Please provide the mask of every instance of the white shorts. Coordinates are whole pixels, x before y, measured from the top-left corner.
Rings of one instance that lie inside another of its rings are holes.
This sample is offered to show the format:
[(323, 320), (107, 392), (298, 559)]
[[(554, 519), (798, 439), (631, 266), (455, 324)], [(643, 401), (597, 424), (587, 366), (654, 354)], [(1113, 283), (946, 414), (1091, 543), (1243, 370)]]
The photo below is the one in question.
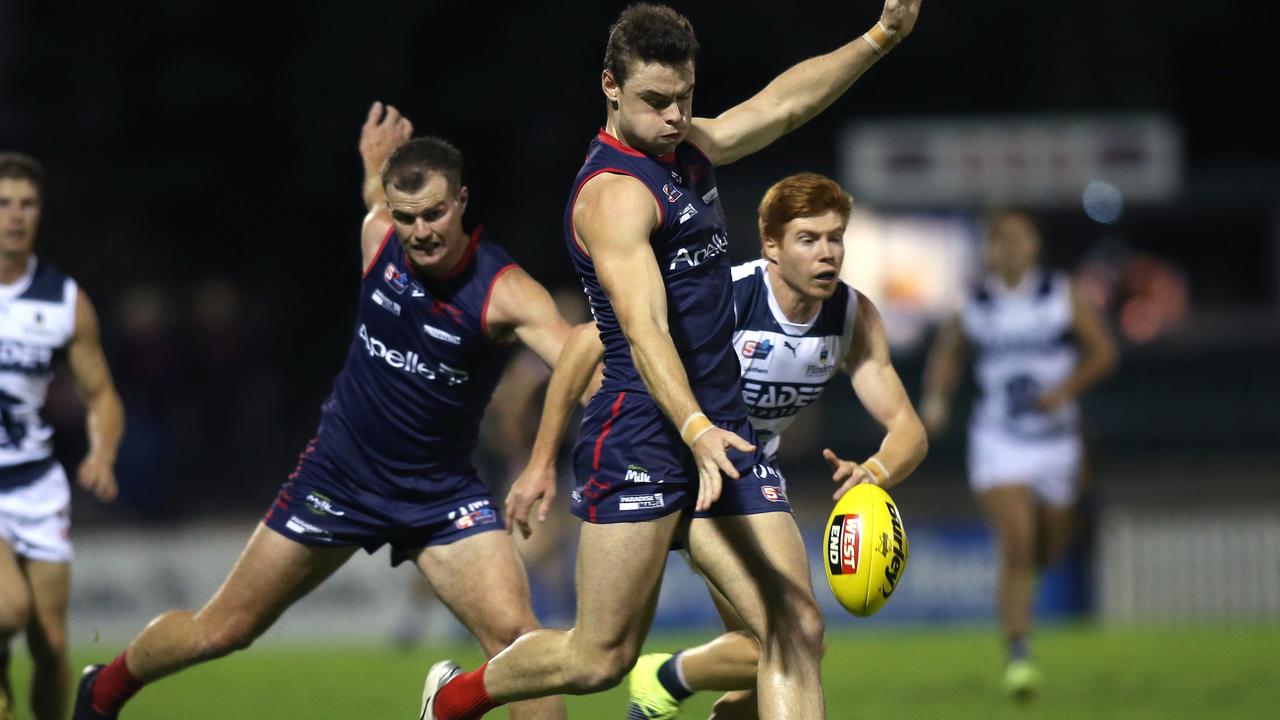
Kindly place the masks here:
[(1078, 492), (1082, 457), (1082, 443), (1078, 434), (1071, 434), (1048, 439), (1019, 437), (997, 429), (973, 426), (969, 429), (968, 466), (970, 487), (977, 494), (995, 487), (1014, 485), (1028, 485), (1042, 502), (1056, 506), (1068, 506), (1074, 503)]
[(27, 485), (6, 491), (0, 491), (0, 539), (7, 543), (17, 555), (40, 562), (70, 562), (74, 556), (70, 535), (70, 489), (67, 477), (61, 464), (55, 462), (39, 479)]

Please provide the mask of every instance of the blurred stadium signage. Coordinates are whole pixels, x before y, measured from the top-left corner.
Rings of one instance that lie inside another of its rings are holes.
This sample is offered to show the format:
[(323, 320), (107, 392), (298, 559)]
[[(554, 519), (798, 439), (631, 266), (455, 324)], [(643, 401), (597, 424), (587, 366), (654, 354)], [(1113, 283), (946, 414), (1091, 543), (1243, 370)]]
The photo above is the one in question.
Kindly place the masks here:
[(1156, 115), (1084, 117), (899, 118), (856, 123), (843, 130), (840, 143), (842, 179), (858, 201), (885, 206), (942, 207), (1005, 204), (1056, 206), (1080, 203), (1082, 194), (1091, 182), (1104, 182), (1117, 189), (1128, 202), (1159, 202), (1177, 198), (1183, 174), (1181, 129), (1170, 119)]

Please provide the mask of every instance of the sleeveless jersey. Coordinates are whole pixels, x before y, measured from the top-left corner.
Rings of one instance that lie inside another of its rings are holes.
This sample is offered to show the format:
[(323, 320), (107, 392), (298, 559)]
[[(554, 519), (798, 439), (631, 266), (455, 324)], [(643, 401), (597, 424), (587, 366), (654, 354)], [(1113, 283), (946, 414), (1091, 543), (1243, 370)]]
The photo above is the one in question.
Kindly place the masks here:
[(974, 370), (980, 394), (971, 421), (975, 426), (998, 430), (1027, 439), (1057, 437), (1076, 431), (1079, 406), (1071, 401), (1050, 414), (1037, 410), (1034, 404), (1039, 395), (1063, 382), (1077, 365), (1077, 355), (1072, 330), (1072, 306), (1068, 279), (1065, 274), (1033, 271), (1015, 288), (1009, 289), (999, 278), (987, 277), (974, 292), (960, 314), (963, 330), (974, 350)]
[(824, 301), (816, 315), (805, 324), (790, 323), (781, 310), (767, 278), (767, 260), (762, 259), (733, 266), (733, 291), (737, 317), (733, 343), (741, 367), (742, 393), (752, 423), (768, 457), (776, 456), (782, 434), (798, 413), (821, 395), (827, 383), (843, 365), (851, 344), (857, 308), (857, 293), (841, 280), (832, 297)]
[[(9, 468), (28, 467), (34, 462), (48, 460), (52, 455), (52, 429), (42, 420), (41, 413), (54, 372), (54, 364), (74, 336), (77, 287), (75, 281), (47, 263), (32, 257), (24, 275), (11, 285), (0, 286), (0, 473)], [(16, 476), (6, 479), (0, 474), (0, 486), (21, 485)], [(28, 476), (27, 482), (36, 480), (40, 473), (17, 473)]]
[(747, 416), (739, 389), (738, 368), (732, 346), (734, 319), (727, 234), (713, 167), (707, 157), (689, 142), (681, 143), (672, 154), (651, 156), (623, 145), (602, 130), (591, 143), (586, 160), (576, 178), (564, 216), (564, 234), (573, 263), (580, 276), (604, 346), (604, 392), (649, 393), (633, 363), (630, 349), (611, 305), (597, 278), (593, 261), (575, 240), (572, 214), (578, 192), (587, 181), (602, 173), (628, 174), (642, 182), (657, 199), (662, 220), (649, 239), (666, 287), (669, 332), (685, 369), (696, 400), (707, 416), (716, 421), (740, 420)]
[(499, 276), (516, 265), (503, 249), (483, 241), (477, 229), (461, 262), (447, 277), (426, 281), (416, 276), (399, 239), (391, 229), (361, 283), (355, 334), (346, 361), (322, 410), (320, 429), (304, 458), (333, 465), (372, 495), (403, 501), (449, 493), (456, 484), (475, 475), (469, 458), (477, 442), (479, 423), (512, 350), (488, 339), (485, 316), (491, 291)]

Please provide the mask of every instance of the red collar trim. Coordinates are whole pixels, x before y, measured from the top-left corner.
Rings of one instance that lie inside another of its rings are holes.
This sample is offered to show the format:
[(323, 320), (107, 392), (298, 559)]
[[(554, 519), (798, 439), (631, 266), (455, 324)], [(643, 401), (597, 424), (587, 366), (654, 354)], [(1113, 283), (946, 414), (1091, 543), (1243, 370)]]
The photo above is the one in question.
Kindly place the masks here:
[(658, 156), (649, 155), (631, 147), (623, 145), (620, 140), (611, 135), (602, 127), (598, 132), (597, 139), (601, 142), (625, 154), (637, 157), (656, 159), (665, 162), (675, 162), (675, 153), (673, 152)]

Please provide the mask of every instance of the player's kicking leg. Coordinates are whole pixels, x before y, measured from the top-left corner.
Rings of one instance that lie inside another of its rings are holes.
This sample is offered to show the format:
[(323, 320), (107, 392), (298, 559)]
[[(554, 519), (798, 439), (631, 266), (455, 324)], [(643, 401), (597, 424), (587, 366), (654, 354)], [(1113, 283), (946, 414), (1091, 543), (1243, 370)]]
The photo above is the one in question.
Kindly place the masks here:
[[(481, 644), (487, 658), (491, 659), (522, 635), (540, 627), (531, 609), (531, 598), (525, 570), (509, 534), (491, 531), (469, 536), (451, 543), (426, 547), (417, 557), (417, 565), (442, 601)], [(509, 708), (512, 720), (554, 720), (566, 717), (563, 701), (558, 695), (515, 703)]]
[(330, 548), (302, 545), (260, 524), (221, 587), (200, 611), (173, 610), (154, 619), (117, 658), (104, 667), (95, 665), (87, 670), (80, 683), (73, 720), (102, 720), (116, 717), (122, 705), (145, 685), (201, 662), (211, 660), (248, 647), (289, 607), (337, 570), (358, 549), (354, 546)]
[(667, 720), (677, 717), (680, 703), (697, 692), (720, 691), (727, 693), (717, 701), (712, 717), (724, 720), (731, 718), (755, 718), (757, 714), (755, 687), (760, 646), (732, 605), (708, 582), (708, 587), (715, 606), (725, 625), (727, 632), (707, 643), (671, 654), (651, 654), (642, 656), (637, 662), (629, 677), (630, 703), (627, 720)]
[(616, 686), (634, 664), (652, 621), (668, 550), (679, 520), (679, 512), (652, 521), (604, 524), (584, 523), (581, 530), (576, 575), (578, 606), (575, 627), (568, 631), (540, 630), (521, 636), (515, 643), (477, 670), (450, 678), (439, 662), (428, 677), (441, 683), (426, 687), (421, 717), (433, 720), (471, 720), (500, 705), (529, 698), (560, 694), (588, 694)]
[(785, 718), (821, 719), (824, 715), (820, 670), (823, 647), (824, 618), (813, 593), (803, 541), (791, 513), (769, 512), (757, 514), (694, 519), (690, 524), (688, 544), (695, 564), (729, 601), (760, 644), (756, 686), (759, 717), (774, 720)]
[(979, 495), (980, 503), (995, 532), (999, 559), (998, 584), (998, 604), (1001, 628), (1007, 643), (1008, 657), (1004, 681), (1006, 692), (1018, 700), (1032, 697), (1039, 686), (1039, 673), (1030, 660), (1030, 639), (1035, 568), (1036, 531), (1034, 498), (1029, 484), (1002, 484), (982, 491)]

